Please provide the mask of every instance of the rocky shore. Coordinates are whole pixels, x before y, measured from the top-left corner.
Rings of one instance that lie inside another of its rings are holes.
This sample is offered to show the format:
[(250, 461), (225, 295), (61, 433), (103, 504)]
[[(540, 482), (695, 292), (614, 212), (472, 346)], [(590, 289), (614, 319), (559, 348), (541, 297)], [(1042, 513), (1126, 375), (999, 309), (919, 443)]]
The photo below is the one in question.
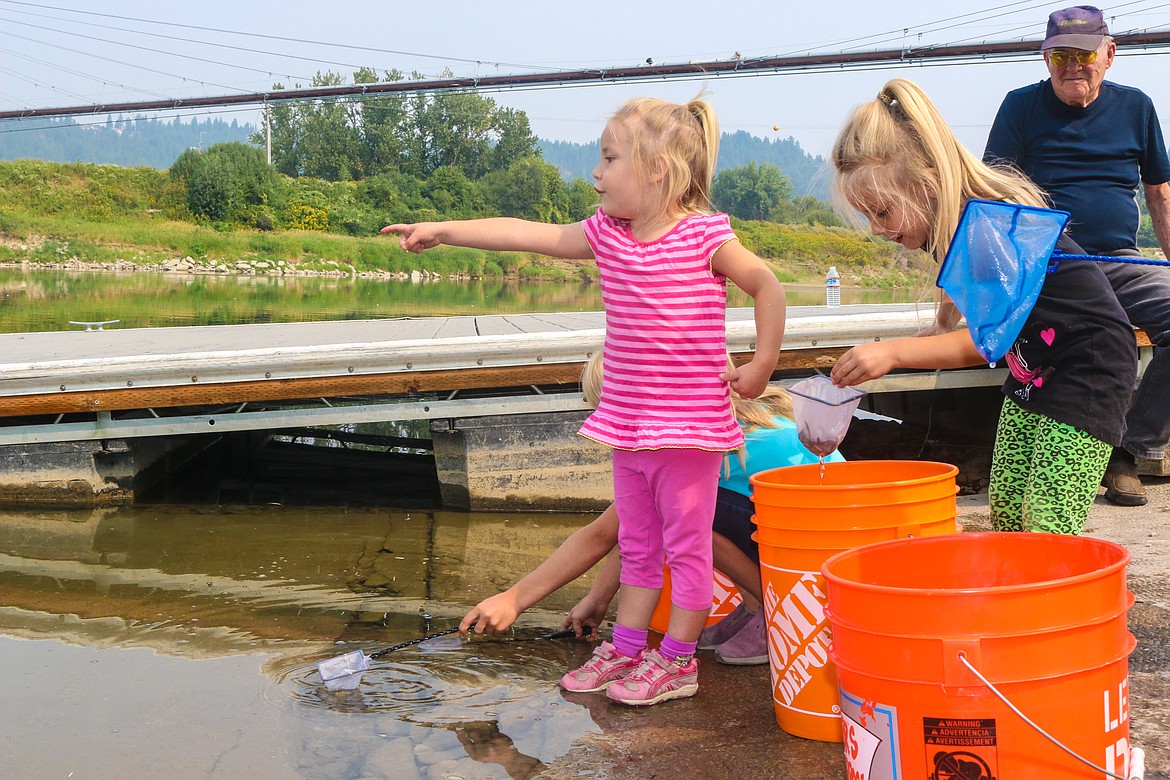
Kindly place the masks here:
[(46, 262), (28, 261), (0, 263), (0, 268), (18, 268), (24, 270), (43, 270), (134, 273), (167, 273), (201, 275), (276, 276), (378, 279), (419, 282), (436, 281), (441, 279), (456, 280), (468, 280), (473, 277), (463, 274), (441, 274), (425, 270), (414, 270), (409, 273), (373, 270), (359, 270), (347, 263), (323, 259), (302, 265), (280, 260), (240, 260), (229, 262), (206, 259), (199, 259), (189, 256), (172, 258), (161, 261), (119, 259), (111, 262), (86, 261), (73, 257), (59, 261)]

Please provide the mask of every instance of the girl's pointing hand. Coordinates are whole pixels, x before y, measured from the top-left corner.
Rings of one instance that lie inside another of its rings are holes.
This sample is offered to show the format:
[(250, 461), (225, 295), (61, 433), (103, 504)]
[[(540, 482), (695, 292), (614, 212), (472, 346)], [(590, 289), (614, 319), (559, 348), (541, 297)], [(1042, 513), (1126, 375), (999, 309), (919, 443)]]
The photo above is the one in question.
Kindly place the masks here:
[(439, 225), (435, 223), (419, 223), (415, 224), (396, 224), (387, 226), (381, 229), (381, 234), (397, 234), (400, 247), (407, 252), (420, 253), (427, 249), (432, 248), (442, 243), (438, 234)]

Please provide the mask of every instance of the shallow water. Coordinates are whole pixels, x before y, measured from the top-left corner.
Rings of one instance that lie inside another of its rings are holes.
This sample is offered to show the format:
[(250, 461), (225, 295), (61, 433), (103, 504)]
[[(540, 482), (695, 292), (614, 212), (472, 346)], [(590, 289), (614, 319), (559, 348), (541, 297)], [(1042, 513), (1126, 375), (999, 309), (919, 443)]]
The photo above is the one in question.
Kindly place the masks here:
[(143, 506), (82, 512), (0, 512), (0, 688), (4, 777), (518, 778), (568, 753), (575, 741), (600, 731), (585, 707), (562, 698), (556, 682), (584, 651), (574, 640), (541, 641), (585, 589), (585, 583), (568, 587), (525, 616), (510, 636), (412, 645), (373, 661), (354, 690), (327, 691), (316, 670), (319, 661), (357, 649), (367, 653), (456, 625), (465, 610), (535, 566), (587, 517), (575, 515), (474, 514), (370, 509)]
[[(4, 333), (73, 330), (70, 321), (91, 322), (118, 320), (115, 328), (151, 327), (309, 321), (548, 312), (602, 311), (601, 293), (596, 283), (499, 280), (465, 281), (438, 280), (421, 283), (385, 279), (172, 274), (34, 270), (0, 266), (0, 328)], [(930, 300), (932, 292), (917, 289), (881, 290), (846, 288), (841, 292), (843, 303), (892, 303)], [(823, 286), (786, 285), (787, 305), (822, 305), (826, 301)], [(731, 306), (750, 306), (750, 297), (731, 286), (728, 302)]]

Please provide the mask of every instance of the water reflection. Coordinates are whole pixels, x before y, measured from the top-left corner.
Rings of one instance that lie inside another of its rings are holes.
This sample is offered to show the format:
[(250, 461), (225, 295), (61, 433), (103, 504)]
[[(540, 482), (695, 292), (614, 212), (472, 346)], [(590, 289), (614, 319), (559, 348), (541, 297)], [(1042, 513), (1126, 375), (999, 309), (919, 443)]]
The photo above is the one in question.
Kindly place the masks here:
[[(69, 321), (98, 321), (119, 319), (118, 328), (416, 317), (545, 312), (601, 311), (602, 306), (598, 284), (578, 282), (530, 282), (511, 279), (463, 281), (437, 280), (422, 282), (359, 278), (181, 275), (177, 274), (24, 270), (0, 267), (0, 331), (19, 332), (67, 330)], [(873, 290), (842, 288), (842, 303), (893, 303), (931, 300), (930, 289)], [(788, 305), (823, 305), (826, 297), (823, 286), (786, 285)], [(731, 306), (750, 306), (750, 298), (732, 286), (727, 300)]]
[[(7, 739), (4, 773), (10, 776), (84, 776), (265, 777), (528, 777), (598, 728), (584, 705), (564, 700), (556, 686), (560, 676), (589, 650), (572, 640), (541, 641), (584, 588), (570, 588), (529, 616), (512, 636), (472, 639), (449, 648), (413, 645), (374, 661), (354, 691), (327, 691), (316, 671), (318, 661), (358, 648), (367, 653), (453, 625), (469, 606), (528, 570), (587, 518), (570, 515), (487, 515), (371, 509), (141, 506), (80, 512), (1, 512), (0, 517), (0, 651), (7, 662), (0, 693), (6, 703), (0, 722)], [(85, 752), (58, 751), (64, 733)]]

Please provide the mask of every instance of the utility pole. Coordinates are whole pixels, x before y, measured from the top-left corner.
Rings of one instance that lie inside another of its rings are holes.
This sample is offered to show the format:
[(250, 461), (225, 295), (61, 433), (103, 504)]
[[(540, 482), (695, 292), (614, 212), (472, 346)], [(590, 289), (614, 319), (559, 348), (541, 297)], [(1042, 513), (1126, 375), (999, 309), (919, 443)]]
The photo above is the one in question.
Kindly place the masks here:
[(264, 105), (265, 133), (266, 145), (266, 153), (267, 165), (272, 166), (272, 145), (271, 141), (270, 104), (266, 101)]

